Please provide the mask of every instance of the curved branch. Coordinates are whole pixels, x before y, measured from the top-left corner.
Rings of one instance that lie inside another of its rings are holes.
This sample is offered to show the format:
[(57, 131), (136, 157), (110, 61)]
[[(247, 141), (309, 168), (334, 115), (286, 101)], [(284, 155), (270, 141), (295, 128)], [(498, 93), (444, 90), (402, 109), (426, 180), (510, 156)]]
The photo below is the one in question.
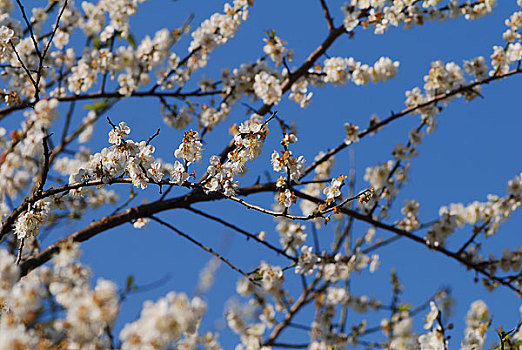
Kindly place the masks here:
[[(446, 93), (438, 95), (431, 99), (422, 103), (405, 109), (398, 113), (393, 113), (387, 118), (370, 126), (358, 134), (359, 139), (360, 139), (376, 131), (380, 128), (399, 118), (417, 111), (423, 108), (444, 100), (450, 97), (466, 91), (472, 90), (474, 87), (486, 84), (514, 75), (522, 73), (522, 69), (519, 67), (503, 74), (496, 75), (480, 80)], [(346, 148), (351, 144), (343, 143), (330, 150), (322, 157), (314, 162), (306, 168), (301, 178), (307, 175), (319, 165), (326, 161), (335, 154)]]
[[(55, 98), (61, 102), (68, 102), (84, 100), (89, 100), (107, 98), (114, 98), (137, 97), (177, 97), (182, 98), (194, 96), (208, 96), (217, 95), (223, 93), (220, 90), (203, 92), (199, 89), (189, 92), (179, 92), (181, 91), (167, 92), (143, 91), (134, 92), (129, 96), (121, 94), (118, 92), (98, 92), (75, 95), (69, 95)], [(10, 113), (18, 110), (22, 110), (34, 106), (34, 102), (25, 101), (13, 106), (0, 109), (0, 120), (1, 120)]]
[[(65, 238), (51, 245), (38, 254), (24, 261), (20, 264), (21, 272), (20, 276), (24, 276), (34, 269), (44, 264), (60, 251), (60, 246), (65, 242), (71, 240), (75, 242), (83, 242), (95, 236), (100, 233), (123, 224), (128, 223), (143, 217), (150, 217), (155, 214), (167, 210), (179, 208), (187, 208), (192, 204), (200, 202), (206, 202), (226, 198), (221, 193), (215, 192), (205, 194), (202, 190), (196, 189), (186, 195), (162, 201), (153, 202), (128, 209), (120, 213), (105, 217), (90, 224), (84, 228), (71, 234)], [(275, 184), (271, 184), (256, 185), (239, 190), (239, 195), (246, 196), (255, 193), (271, 191), (275, 191)]]
[[(339, 211), (358, 220), (368, 223), (382, 229), (392, 232), (399, 236), (405, 237), (428, 248), (439, 252), (461, 263), (469, 269), (472, 269), (488, 278), (505, 286), (514, 291), (521, 296), (522, 293), (522, 289), (518, 288), (501, 278), (492, 275), (485, 269), (478, 264), (472, 262), (456, 252), (453, 252), (441, 246), (432, 246), (428, 244), (424, 238), (417, 236), (410, 232), (403, 230), (392, 225), (386, 224), (374, 219), (373, 217), (365, 215), (353, 210), (346, 208), (340, 208)], [(315, 203), (322, 204), (324, 201), (296, 190), (294, 190), (294, 193), (297, 197), (308, 200)]]

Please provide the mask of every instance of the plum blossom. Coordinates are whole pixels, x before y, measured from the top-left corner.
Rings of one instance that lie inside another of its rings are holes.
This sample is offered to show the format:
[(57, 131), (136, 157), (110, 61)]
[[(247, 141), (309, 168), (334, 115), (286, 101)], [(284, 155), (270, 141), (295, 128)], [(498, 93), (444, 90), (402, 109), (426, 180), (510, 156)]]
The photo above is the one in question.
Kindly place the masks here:
[(327, 202), (331, 202), (337, 197), (341, 195), (340, 188), (343, 184), (346, 177), (347, 176), (341, 175), (340, 176), (333, 179), (332, 178), (331, 184), (323, 189), (323, 192), (326, 196), (326, 200)]
[(325, 81), (333, 83), (335, 85), (342, 85), (346, 84), (347, 80), (349, 79), (348, 64), (349, 63), (348, 59), (340, 57), (334, 57), (325, 60), (323, 69), (326, 76)]
[(359, 127), (356, 125), (349, 123), (345, 123), (344, 126), (347, 132), (345, 139), (345, 144), (349, 144), (354, 143), (359, 141)]
[(117, 146), (123, 143), (125, 138), (127, 138), (131, 131), (130, 127), (124, 122), (120, 122), (118, 126), (113, 128), (109, 133), (109, 142)]
[(298, 181), (304, 171), (304, 165), (305, 161), (303, 156), (299, 156), (298, 158), (295, 158), (290, 150), (280, 152), (274, 151), (272, 154), (271, 161), (273, 166), (273, 170), (277, 172), (288, 172), (291, 180)]
[(275, 62), (277, 67), (279, 67), (285, 55), (285, 54), (289, 57), (290, 61), (292, 56), (292, 51), (285, 48), (286, 42), (276, 35), (272, 37), (267, 39), (267, 38), (263, 39), (266, 44), (263, 48), (263, 51)]
[(255, 81), (253, 87), (256, 95), (263, 100), (263, 103), (270, 105), (279, 103), (282, 95), (282, 91), (280, 83), (278, 78), (266, 72), (263, 71), (255, 76)]
[(202, 144), (199, 138), (199, 132), (191, 130), (185, 132), (183, 139), (183, 141), (175, 152), (175, 156), (184, 160), (189, 165), (201, 161), (202, 157)]

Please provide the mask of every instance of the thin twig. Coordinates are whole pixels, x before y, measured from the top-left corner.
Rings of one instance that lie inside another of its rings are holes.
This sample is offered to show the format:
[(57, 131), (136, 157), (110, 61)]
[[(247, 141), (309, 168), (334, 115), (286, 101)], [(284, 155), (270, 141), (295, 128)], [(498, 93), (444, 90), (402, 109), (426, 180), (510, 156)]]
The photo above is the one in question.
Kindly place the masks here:
[(41, 178), (38, 186), (36, 190), (36, 192), (41, 194), (43, 192), (43, 188), (46, 182), (49, 170), (49, 164), (50, 152), (48, 144), (48, 139), (54, 134), (50, 134), (46, 135), (42, 140), (44, 151), (44, 162), (42, 170)]
[(62, 8), (59, 14), (58, 14), (56, 22), (54, 28), (46, 45), (42, 54), (38, 53), (38, 49), (37, 51), (39, 58), (39, 63), (38, 70), (35, 87), (35, 100), (38, 101), (39, 99), (39, 86), (40, 80), (42, 76), (42, 70), (45, 57), (49, 49), (55, 35), (59, 27), (59, 23), (62, 16), (69, 0), (65, 0)]
[(152, 140), (157, 136), (159, 135), (160, 129), (159, 127), (154, 134), (150, 136), (146, 142), (146, 145), (149, 145)]
[(325, 0), (320, 0), (321, 6), (324, 13), (325, 18), (327, 22), (328, 28), (330, 31), (334, 29), (334, 27), (333, 18), (332, 18), (329, 10)]
[(466, 249), (474, 240), (481, 231), (489, 224), (490, 220), (486, 220), (480, 227), (475, 227), (474, 230), (473, 234), (471, 236), (462, 246), (457, 252), (459, 255), (463, 253)]
[(269, 336), (267, 340), (263, 342), (263, 346), (271, 346), (275, 341), (280, 334), (290, 323), (297, 312), (305, 305), (310, 301), (309, 296), (314, 291), (316, 286), (320, 280), (321, 274), (317, 274), (313, 281), (308, 288), (304, 290), (300, 296), (296, 301), (290, 308), (287, 313), (284, 320), (277, 324), (274, 329)]
[(38, 42), (35, 35), (33, 31), (32, 24), (29, 20), (25, 12), (25, 9), (23, 5), (20, 0), (16, 0), (17, 3), (20, 9), (24, 20), (30, 33), (30, 36), (33, 42), (34, 47), (38, 57), (41, 57), (41, 52), (40, 54)]
[(363, 254), (367, 254), (379, 248), (387, 245), (395, 241), (399, 240), (402, 236), (395, 235), (397, 236), (393, 236), (385, 240), (378, 242), (371, 246), (363, 250), (362, 251)]
[[(459, 255), (455, 252), (450, 251), (441, 246), (429, 245), (424, 238), (419, 237), (408, 231), (406, 231), (397, 227), (380, 222), (371, 217), (347, 208), (342, 207), (338, 210), (347, 215), (352, 216), (356, 219), (363, 221), (373, 225), (379, 228), (384, 229), (396, 234), (407, 238), (421, 244), (429, 249), (437, 251), (459, 262), (468, 268), (472, 269), (490, 279), (503, 285), (514, 291), (518, 294), (522, 294), (522, 289), (513, 285), (499, 277), (490, 274), (486, 269)], [(324, 201), (322, 200), (296, 190), (294, 190), (294, 194), (298, 197), (317, 203), (324, 203)]]
[(72, 101), (69, 107), (69, 109), (66, 115), (66, 118), (64, 126), (62, 133), (61, 141), (59, 141), (63, 144), (67, 136), (68, 131), (70, 124), (71, 119), (75, 108), (76, 102), (77, 101)]
[(21, 238), (20, 241), (16, 262), (16, 265), (19, 265), (22, 257), (23, 250), (25, 238)]
[(170, 229), (191, 242), (202, 249), (211, 254), (229, 266), (229, 267), (238, 272), (249, 280), (250, 282), (255, 283), (255, 281), (246, 273), (238, 267), (234, 265), (227, 259), (222, 256), (210, 248), (207, 247), (187, 234), (184, 233), (173, 226), (162, 220), (152, 215), (148, 216), (153, 220)]
[[(359, 139), (360, 139), (376, 131), (382, 127), (399, 118), (417, 111), (418, 110), (436, 103), (463, 92), (471, 90), (475, 87), (489, 83), (503, 78), (522, 73), (522, 69), (518, 66), (517, 68), (501, 75), (492, 76), (479, 81), (474, 82), (470, 84), (446, 93), (438, 95), (427, 101), (407, 108), (398, 113), (393, 113), (387, 118), (377, 123), (373, 124), (358, 134)], [(351, 145), (344, 142), (329, 151), (323, 156), (307, 167), (300, 178), (301, 179), (315, 169), (316, 167), (324, 162), (337, 153)]]
[(190, 207), (184, 208), (194, 213), (220, 223), (225, 226), (230, 228), (264, 245), (278, 254), (282, 255), (291, 260), (295, 262), (297, 258), (289, 255), (284, 251), (263, 240), (259, 239), (257, 235), (252, 234), (220, 218), (204, 212), (189, 206)]
[(9, 41), (9, 43), (11, 46), (11, 47), (15, 53), (17, 59), (28, 76), (31, 82), (35, 88), (36, 90), (36, 82), (33, 78), (30, 71), (22, 60), (12, 41)]

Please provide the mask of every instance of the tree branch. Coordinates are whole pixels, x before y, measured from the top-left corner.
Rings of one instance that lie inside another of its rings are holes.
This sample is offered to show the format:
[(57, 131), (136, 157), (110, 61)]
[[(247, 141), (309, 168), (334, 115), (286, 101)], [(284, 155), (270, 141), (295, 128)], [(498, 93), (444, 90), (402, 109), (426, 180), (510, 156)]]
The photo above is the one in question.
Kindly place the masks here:
[(210, 248), (207, 247), (187, 234), (184, 233), (173, 226), (162, 220), (156, 217), (151, 215), (150, 218), (155, 221), (177, 233), (179, 235), (183, 237), (202, 249), (216, 257), (218, 259), (222, 261), (234, 270), (238, 272), (245, 277), (252, 283), (256, 282), (246, 273), (236, 266), (232, 264), (229, 260), (225, 258)]
[(330, 31), (334, 29), (335, 27), (334, 28), (333, 18), (332, 18), (329, 10), (325, 0), (320, 0), (320, 2), (322, 9), (324, 13), (325, 18), (327, 22), (328, 28)]

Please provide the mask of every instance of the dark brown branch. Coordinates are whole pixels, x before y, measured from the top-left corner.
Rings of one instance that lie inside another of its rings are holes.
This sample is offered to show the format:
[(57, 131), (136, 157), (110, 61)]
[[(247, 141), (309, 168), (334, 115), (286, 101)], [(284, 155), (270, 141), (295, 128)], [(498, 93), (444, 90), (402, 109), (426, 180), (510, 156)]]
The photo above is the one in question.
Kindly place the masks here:
[[(81, 230), (68, 236), (63, 240), (72, 239), (77, 242), (82, 242), (106, 230), (143, 217), (149, 217), (156, 213), (176, 208), (187, 208), (194, 203), (217, 200), (227, 198), (237, 201), (245, 205), (244, 201), (237, 197), (226, 197), (217, 191), (206, 194), (201, 190), (196, 188), (186, 195), (168, 200), (155, 202), (128, 209), (122, 213), (100, 219)], [(417, 236), (412, 233), (378, 221), (368, 216), (344, 207), (340, 207), (339, 211), (356, 219), (363, 221), (401, 236), (406, 237), (431, 249), (438, 251), (472, 269), (492, 280), (506, 286), (516, 292), (521, 294), (521, 291), (501, 278), (490, 275), (485, 268), (468, 260), (464, 257), (441, 246), (431, 246), (426, 243), (425, 239)], [(60, 240), (36, 256), (22, 263), (22, 275), (46, 262), (59, 251)], [(244, 196), (255, 193), (277, 191), (274, 183), (256, 185), (239, 190), (239, 195)], [(308, 217), (299, 217), (272, 211), (248, 204), (246, 208), (253, 208), (270, 215), (287, 217), (293, 219), (308, 219)], [(325, 204), (323, 200), (308, 195), (294, 189), (294, 194), (298, 197), (319, 204)], [(17, 217), (23, 210), (25, 204), (14, 210), (11, 216)], [(51, 189), (40, 194), (48, 196), (59, 191), (55, 189)], [(112, 183), (130, 182), (130, 179), (113, 179)], [(4, 236), (9, 232), (5, 221), (1, 232)], [(83, 187), (87, 184), (75, 184), (69, 186), (73, 188)]]
[(315, 290), (316, 286), (320, 280), (321, 275), (318, 274), (308, 288), (304, 289), (302, 293), (295, 303), (291, 306), (286, 315), (284, 320), (276, 325), (274, 329), (267, 339), (263, 344), (263, 346), (271, 346), (275, 341), (280, 334), (290, 323), (299, 310), (310, 301), (309, 297)]
[(465, 242), (457, 252), (459, 255), (463, 253), (466, 249), (474, 240), (481, 231), (489, 224), (490, 220), (486, 220), (480, 227), (475, 227), (473, 231), (474, 231), (470, 238)]
[(22, 257), (23, 250), (25, 239), (26, 238), (21, 238), (20, 243), (18, 248), (18, 252), (16, 261), (16, 265), (19, 265)]
[(49, 166), (50, 152), (48, 142), (49, 138), (54, 134), (50, 134), (45, 136), (42, 140), (44, 152), (43, 156), (44, 158), (44, 162), (42, 170), (41, 177), (40, 181), (36, 189), (36, 192), (41, 194), (43, 190), (43, 188), (46, 182), (49, 170)]
[[(76, 242), (83, 242), (97, 235), (110, 229), (136, 220), (140, 218), (149, 217), (157, 213), (177, 208), (186, 208), (192, 204), (197, 203), (217, 200), (225, 198), (223, 195), (217, 192), (206, 194), (202, 191), (196, 189), (185, 195), (167, 200), (149, 203), (128, 209), (120, 213), (103, 218), (90, 224), (84, 228), (51, 245), (37, 255), (30, 258), (21, 263), (21, 276), (25, 275), (34, 269), (49, 261), (53, 256), (59, 252), (61, 244), (69, 240)], [(271, 192), (275, 191), (275, 184), (271, 184), (257, 185), (239, 190), (239, 194), (243, 196), (247, 196), (251, 194), (263, 192)], [(3, 234), (6, 223), (5, 221), (1, 231)], [(6, 230), (5, 234), (10, 232)]]
[(146, 142), (146, 145), (149, 145), (152, 140), (159, 135), (160, 129), (159, 127), (154, 134), (150, 136)]
[[(56, 97), (57, 101), (63, 102), (98, 99), (103, 98), (119, 98), (119, 99), (127, 97), (168, 97), (182, 98), (194, 96), (200, 97), (201, 96), (209, 96), (221, 94), (223, 91), (211, 91), (203, 92), (199, 89), (189, 92), (182, 92), (178, 91), (172, 92), (160, 92), (148, 91), (134, 92), (129, 96), (124, 95), (117, 92), (98, 92), (75, 95)], [(1, 109), (0, 110), (0, 120), (12, 112), (34, 106), (34, 102), (24, 101), (19, 104)], [(27, 68), (24, 69), (28, 72)]]
[[(293, 72), (289, 73), (288, 77), (281, 83), (282, 95), (283, 95), (290, 90), (291, 86), (300, 78), (308, 73), (308, 71), (335, 41), (339, 37), (345, 32), (343, 25), (330, 31), (326, 39), (313, 51), (299, 68)], [(234, 149), (234, 140), (232, 139), (220, 154), (221, 162), (224, 162), (228, 153)], [(254, 113), (263, 116), (271, 111), (273, 104), (265, 104)]]
[[(366, 222), (373, 225), (378, 228), (384, 229), (400, 236), (408, 238), (413, 241), (419, 243), (428, 248), (439, 252), (459, 262), (468, 268), (472, 269), (488, 278), (505, 286), (514, 291), (518, 294), (522, 294), (522, 290), (507, 282), (501, 278), (492, 275), (484, 268), (468, 260), (464, 257), (441, 246), (433, 246), (428, 244), (424, 238), (417, 236), (410, 232), (398, 228), (392, 225), (386, 224), (374, 219), (371, 217), (352, 210), (347, 208), (341, 207), (339, 210), (343, 213), (352, 217), (358, 220)], [(294, 193), (297, 197), (308, 200), (315, 203), (322, 204), (324, 201), (296, 190), (294, 190)]]

